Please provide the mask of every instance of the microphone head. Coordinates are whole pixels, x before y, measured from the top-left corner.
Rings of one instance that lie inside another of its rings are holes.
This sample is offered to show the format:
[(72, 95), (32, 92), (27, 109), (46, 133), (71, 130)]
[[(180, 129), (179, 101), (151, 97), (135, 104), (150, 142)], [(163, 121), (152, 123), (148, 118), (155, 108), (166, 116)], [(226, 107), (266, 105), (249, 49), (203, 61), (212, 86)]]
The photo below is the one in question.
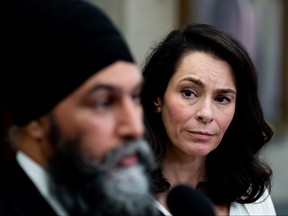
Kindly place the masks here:
[(173, 216), (182, 216), (186, 215), (193, 216), (193, 215), (198, 216), (215, 216), (215, 213), (213, 208), (212, 203), (205, 195), (197, 191), (191, 187), (187, 185), (179, 185), (173, 188), (172, 188), (167, 197), (167, 204), (169, 208), (169, 209)]

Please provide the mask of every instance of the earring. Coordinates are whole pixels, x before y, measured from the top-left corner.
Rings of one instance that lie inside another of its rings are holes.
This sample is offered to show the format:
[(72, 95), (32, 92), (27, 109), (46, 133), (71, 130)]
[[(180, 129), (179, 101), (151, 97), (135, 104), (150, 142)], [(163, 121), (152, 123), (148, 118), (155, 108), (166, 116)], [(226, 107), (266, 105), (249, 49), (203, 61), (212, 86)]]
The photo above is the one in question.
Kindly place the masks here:
[(159, 101), (154, 101), (155, 108), (156, 108), (155, 112), (160, 113), (161, 111), (161, 107), (158, 102)]

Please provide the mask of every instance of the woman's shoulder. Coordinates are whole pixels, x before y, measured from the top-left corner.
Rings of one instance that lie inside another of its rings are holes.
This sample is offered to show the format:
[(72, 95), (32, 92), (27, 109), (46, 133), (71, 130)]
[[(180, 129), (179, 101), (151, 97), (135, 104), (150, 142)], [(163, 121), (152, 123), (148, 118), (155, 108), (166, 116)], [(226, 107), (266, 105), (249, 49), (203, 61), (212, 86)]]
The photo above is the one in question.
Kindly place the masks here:
[(230, 211), (229, 215), (254, 215), (259, 215), (275, 216), (276, 214), (275, 208), (272, 200), (270, 195), (268, 191), (266, 190), (263, 194), (258, 200), (253, 203), (247, 204), (243, 204), (235, 203), (235, 202), (231, 204)]

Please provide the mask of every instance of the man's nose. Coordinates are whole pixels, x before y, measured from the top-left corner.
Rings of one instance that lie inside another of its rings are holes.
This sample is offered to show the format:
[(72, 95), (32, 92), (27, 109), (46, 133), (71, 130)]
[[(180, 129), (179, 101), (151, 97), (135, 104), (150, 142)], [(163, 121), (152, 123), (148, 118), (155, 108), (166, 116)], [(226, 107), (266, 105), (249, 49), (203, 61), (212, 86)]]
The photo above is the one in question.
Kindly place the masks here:
[(143, 111), (141, 104), (136, 102), (130, 98), (128, 98), (123, 101), (122, 105), (121, 112), (118, 113), (118, 129), (117, 129), (120, 136), (124, 137), (126, 139), (137, 139), (142, 137), (144, 133)]

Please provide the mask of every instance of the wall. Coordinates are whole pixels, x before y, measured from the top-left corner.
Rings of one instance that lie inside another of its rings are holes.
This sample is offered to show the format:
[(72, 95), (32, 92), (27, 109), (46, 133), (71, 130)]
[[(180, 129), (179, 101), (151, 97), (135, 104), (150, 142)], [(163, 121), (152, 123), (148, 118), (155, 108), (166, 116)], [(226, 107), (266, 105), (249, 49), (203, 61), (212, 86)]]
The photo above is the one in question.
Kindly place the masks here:
[(89, 1), (97, 5), (105, 11), (110, 17), (123, 34), (131, 48), (132, 53), (133, 53), (138, 64), (141, 65), (149, 48), (153, 45), (153, 43), (162, 37), (172, 29), (176, 28), (178, 21), (178, 1), (172, 0), (91, 0)]

